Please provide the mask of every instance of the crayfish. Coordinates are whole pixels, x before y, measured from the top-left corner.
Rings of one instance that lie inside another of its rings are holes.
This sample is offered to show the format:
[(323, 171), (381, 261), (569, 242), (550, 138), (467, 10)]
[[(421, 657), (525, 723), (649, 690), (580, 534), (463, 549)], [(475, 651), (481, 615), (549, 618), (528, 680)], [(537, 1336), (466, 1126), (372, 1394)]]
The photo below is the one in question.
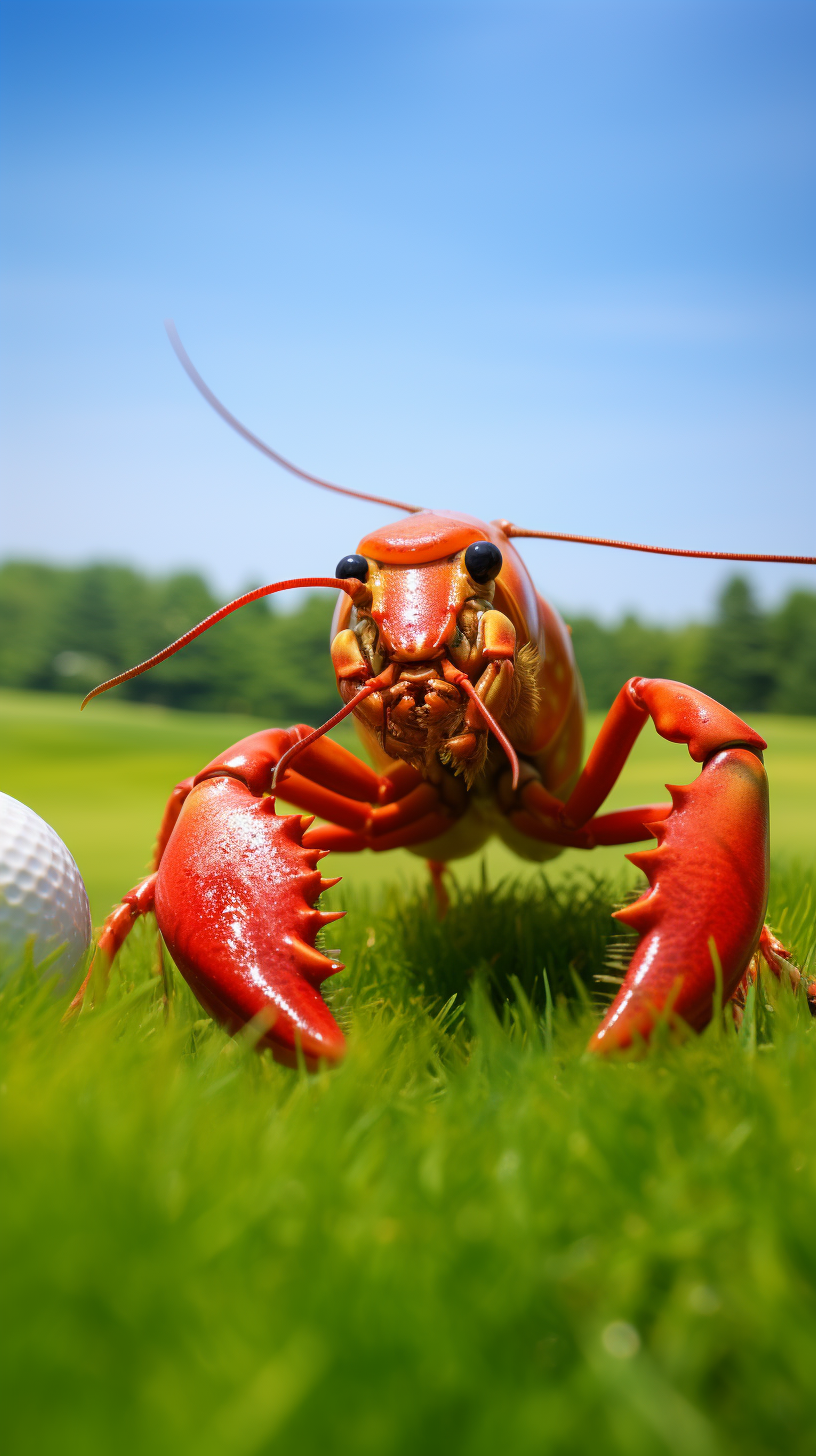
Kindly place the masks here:
[[(711, 1018), (717, 996), (738, 1003), (761, 955), (778, 976), (788, 967), (788, 953), (764, 925), (768, 891), (768, 791), (761, 736), (732, 712), (694, 688), (666, 679), (633, 678), (622, 686), (582, 767), (585, 701), (567, 626), (537, 591), (512, 540), (530, 535), (649, 551), (665, 549), (524, 530), (504, 520), (486, 523), (459, 512), (429, 510), (339, 487), (299, 470), (243, 427), (208, 390), (169, 324), (172, 345), (197, 388), (230, 425), (277, 463), (314, 484), (403, 510), (402, 518), (369, 534), (338, 563), (334, 576), (283, 581), (257, 589), (222, 608), (155, 656), (94, 689), (88, 698), (151, 668), (246, 602), (293, 587), (322, 586), (340, 591), (331, 631), (331, 657), (343, 706), (325, 725), (256, 731), (173, 788), (160, 828), (152, 872), (113, 909), (99, 935), (96, 964), (107, 970), (136, 919), (152, 910), (169, 953), (205, 1010), (232, 1032), (255, 1020), (277, 1060), (312, 1067), (341, 1060), (346, 1041), (319, 990), (323, 980), (343, 967), (315, 947), (317, 931), (343, 913), (317, 909), (320, 893), (338, 881), (323, 878), (317, 864), (329, 852), (408, 848), (428, 861), (442, 910), (446, 897), (441, 873), (448, 862), (471, 854), (494, 835), (525, 860), (548, 861), (565, 848), (653, 842), (627, 856), (646, 876), (649, 888), (615, 915), (640, 937), (620, 989), (592, 1037), (589, 1048), (600, 1053), (646, 1039), (660, 1017), (701, 1030)], [(669, 786), (670, 800), (599, 813), (648, 719), (661, 737), (686, 747), (702, 772), (686, 787)], [(374, 768), (324, 736), (327, 730), (352, 713)], [(673, 550), (667, 554), (810, 563), (816, 559)], [(306, 814), (276, 815), (276, 793)], [(95, 965), (72, 1005), (79, 1007)]]

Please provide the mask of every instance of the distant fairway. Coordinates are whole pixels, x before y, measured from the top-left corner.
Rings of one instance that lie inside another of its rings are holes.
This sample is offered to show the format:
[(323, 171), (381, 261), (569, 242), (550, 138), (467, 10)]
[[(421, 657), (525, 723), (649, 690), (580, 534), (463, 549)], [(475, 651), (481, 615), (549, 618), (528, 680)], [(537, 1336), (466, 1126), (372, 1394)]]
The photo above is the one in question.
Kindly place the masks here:
[[(168, 792), (176, 781), (193, 773), (239, 738), (266, 725), (252, 718), (193, 714), (108, 700), (93, 702), (80, 716), (77, 699), (55, 695), (0, 691), (0, 788), (30, 805), (57, 828), (73, 852), (86, 879), (96, 920), (144, 873)], [(770, 743), (766, 757), (771, 789), (771, 847), (774, 861), (798, 860), (808, 867), (816, 861), (816, 719), (754, 715), (751, 722)], [(666, 743), (647, 725), (609, 802), (610, 808), (663, 798), (665, 782), (687, 783), (699, 772), (684, 748)], [(415, 854), (399, 852), (331, 857), (331, 874), (342, 874), (350, 887), (425, 880), (424, 864)], [(479, 876), (485, 858), (490, 883), (507, 874), (541, 876), (542, 870), (517, 859), (497, 843), (485, 853), (455, 864), (454, 873), (464, 882)], [(580, 865), (598, 874), (615, 876), (626, 867), (623, 848), (588, 852), (568, 851), (547, 866), (546, 875), (557, 879)], [(358, 741), (350, 728), (336, 737), (354, 749)], [(596, 735), (602, 715), (590, 717), (588, 742)]]

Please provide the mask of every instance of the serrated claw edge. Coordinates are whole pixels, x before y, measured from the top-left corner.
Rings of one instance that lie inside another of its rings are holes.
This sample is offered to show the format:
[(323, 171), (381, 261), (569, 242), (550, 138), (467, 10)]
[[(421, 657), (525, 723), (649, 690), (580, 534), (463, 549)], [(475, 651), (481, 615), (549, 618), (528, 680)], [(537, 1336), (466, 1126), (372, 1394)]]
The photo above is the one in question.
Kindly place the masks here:
[(688, 786), (667, 785), (674, 807), (661, 823), (650, 826), (658, 841), (655, 847), (628, 854), (627, 858), (646, 875), (650, 887), (636, 901), (614, 912), (616, 919), (638, 932), (639, 940), (619, 993), (590, 1042), (590, 1050), (601, 1051), (628, 1046), (639, 1037), (646, 1038), (661, 1015), (682, 1021), (699, 1031), (712, 1017), (719, 976), (709, 945), (715, 943), (722, 973), (719, 992), (726, 1001), (735, 990), (757, 946), (764, 919), (768, 885), (767, 827), (768, 823), (767, 782), (761, 762), (748, 748), (721, 750), (707, 762), (698, 778)]
[(235, 777), (203, 779), (189, 794), (161, 861), (156, 888), (156, 911), (161, 932), (176, 963), (205, 1007), (232, 1032), (263, 1014), (273, 1021), (260, 1044), (269, 1046), (278, 1059), (291, 1064), (301, 1059), (310, 1067), (342, 1060), (346, 1040), (317, 988), (343, 965), (325, 955), (314, 944), (318, 931), (345, 912), (316, 910), (314, 903), (326, 884), (316, 867), (322, 853), (304, 847), (302, 815), (277, 816), (271, 797), (259, 798)]

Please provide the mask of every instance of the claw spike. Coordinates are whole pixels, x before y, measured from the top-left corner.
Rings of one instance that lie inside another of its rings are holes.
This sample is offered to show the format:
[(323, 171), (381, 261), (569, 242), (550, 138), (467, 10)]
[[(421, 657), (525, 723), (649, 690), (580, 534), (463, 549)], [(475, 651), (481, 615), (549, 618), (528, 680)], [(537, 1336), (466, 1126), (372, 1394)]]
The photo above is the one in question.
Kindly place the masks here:
[(301, 826), (301, 816), (297, 815), (282, 817), (282, 832), (294, 843), (299, 845), (302, 844), (302, 838), (303, 830)]
[(635, 851), (625, 856), (634, 866), (645, 874), (650, 884), (654, 884), (654, 879), (663, 861), (663, 856), (658, 848), (653, 848), (641, 851)]
[(302, 886), (304, 900), (307, 907), (309, 915), (313, 916), (315, 906), (321, 892), (320, 887), (321, 883), (319, 874), (316, 870), (312, 870), (311, 872), (304, 876), (301, 882)]
[(643, 934), (653, 923), (655, 908), (653, 904), (654, 892), (650, 891), (643, 897), (632, 904), (612, 913), (613, 918)]
[(324, 892), (341, 882), (343, 876), (338, 876), (333, 878), (321, 878), (320, 883), (320, 893)]
[(663, 843), (667, 830), (666, 820), (660, 820), (649, 823), (644, 821), (643, 827), (654, 835), (657, 842), (656, 847), (659, 848)]
[(313, 983), (319, 984), (330, 975), (334, 974), (343, 968), (341, 963), (333, 959), (329, 959), (313, 946), (297, 938), (292, 939), (292, 951), (303, 971)]
[(327, 924), (345, 917), (347, 912), (343, 910), (328, 912), (318, 912), (320, 920), (323, 925)]

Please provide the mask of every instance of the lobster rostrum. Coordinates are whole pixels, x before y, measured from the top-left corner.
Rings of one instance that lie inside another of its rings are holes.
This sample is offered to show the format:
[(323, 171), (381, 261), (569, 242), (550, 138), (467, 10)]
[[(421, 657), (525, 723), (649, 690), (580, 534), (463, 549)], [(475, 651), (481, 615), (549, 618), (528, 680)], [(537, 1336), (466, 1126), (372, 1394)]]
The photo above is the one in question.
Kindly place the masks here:
[[(208, 390), (169, 324), (170, 340), (194, 384), (229, 424), (275, 462), (314, 484), (404, 510), (402, 518), (367, 535), (329, 577), (302, 578), (258, 588), (222, 608), (154, 657), (94, 689), (89, 698), (152, 667), (248, 601), (293, 587), (326, 586), (340, 590), (331, 633), (331, 656), (343, 706), (326, 725), (257, 731), (173, 788), (160, 828), (152, 873), (111, 912), (100, 934), (94, 964), (70, 1009), (78, 1009), (95, 969), (107, 970), (137, 917), (154, 910), (163, 941), (203, 1007), (232, 1032), (254, 1021), (259, 1041), (287, 1064), (335, 1063), (345, 1054), (344, 1038), (319, 990), (323, 980), (343, 967), (314, 946), (318, 931), (343, 913), (317, 909), (319, 894), (338, 880), (323, 878), (317, 864), (329, 852), (408, 848), (426, 858), (444, 911), (443, 868), (497, 836), (524, 860), (547, 861), (566, 848), (653, 842), (650, 848), (626, 856), (647, 875), (648, 889), (616, 915), (640, 937), (623, 983), (589, 1045), (596, 1052), (627, 1047), (665, 1017), (701, 1029), (711, 1018), (717, 996), (738, 1002), (761, 954), (778, 976), (787, 966), (787, 952), (763, 925), (768, 893), (768, 794), (761, 737), (735, 714), (692, 687), (662, 679), (633, 678), (622, 687), (582, 768), (585, 701), (567, 626), (537, 591), (512, 541), (521, 535), (651, 551), (661, 548), (519, 529), (503, 519), (488, 524), (458, 512), (431, 511), (336, 486), (294, 467), (241, 425)], [(670, 800), (599, 813), (648, 719), (662, 738), (687, 747), (701, 774), (686, 787), (669, 786)], [(352, 713), (373, 767), (323, 735)], [(667, 554), (814, 563), (814, 559), (674, 550)], [(284, 816), (275, 813), (275, 794), (306, 813)]]

